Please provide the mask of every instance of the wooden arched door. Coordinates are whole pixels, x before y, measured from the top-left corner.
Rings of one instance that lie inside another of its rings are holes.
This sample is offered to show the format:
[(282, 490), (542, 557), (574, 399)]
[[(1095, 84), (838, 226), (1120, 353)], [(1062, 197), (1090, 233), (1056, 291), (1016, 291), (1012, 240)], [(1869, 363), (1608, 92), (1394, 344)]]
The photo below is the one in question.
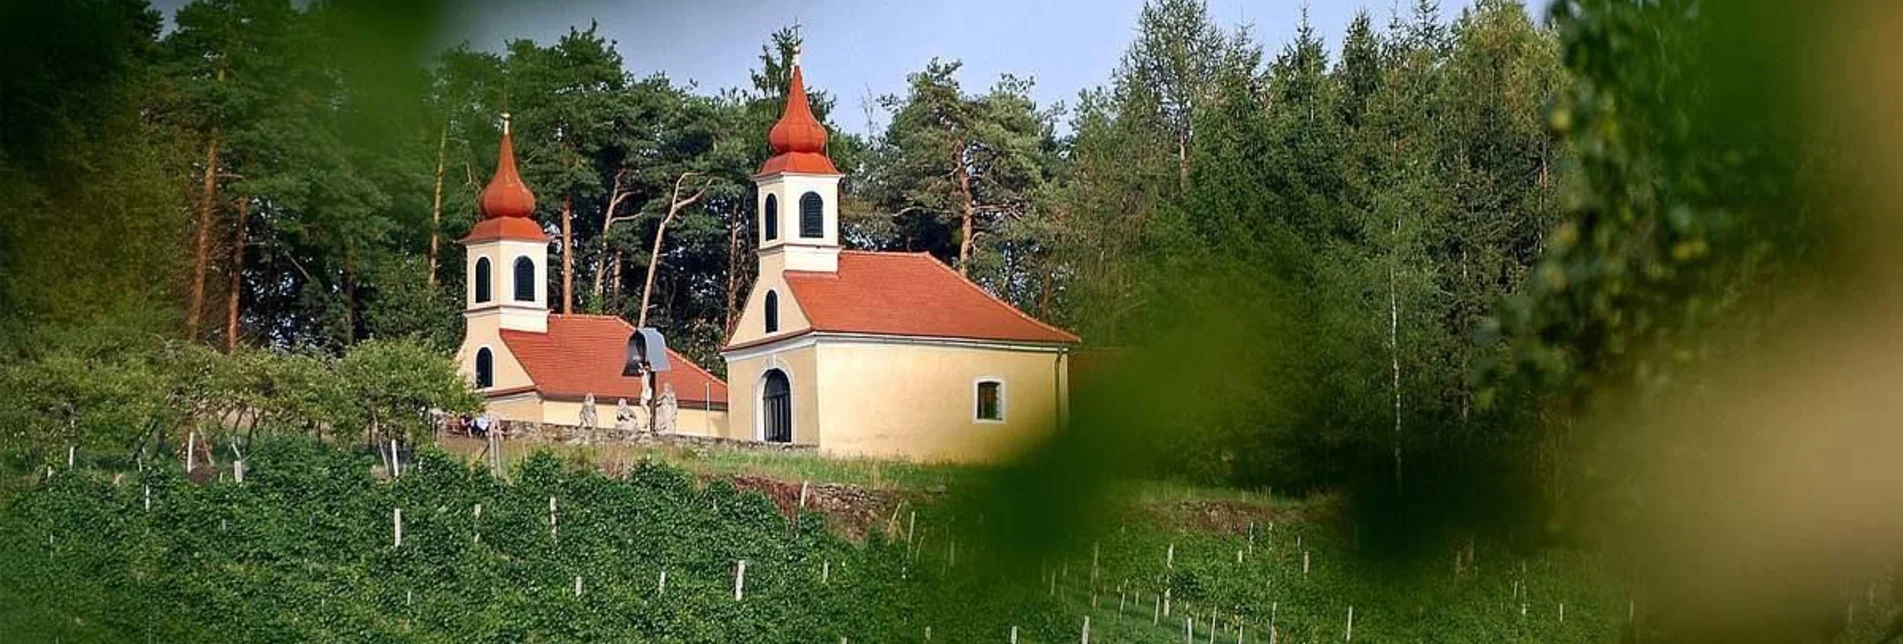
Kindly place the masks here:
[(761, 409), (764, 439), (769, 442), (789, 443), (793, 441), (790, 384), (784, 372), (775, 369), (767, 372), (762, 392)]

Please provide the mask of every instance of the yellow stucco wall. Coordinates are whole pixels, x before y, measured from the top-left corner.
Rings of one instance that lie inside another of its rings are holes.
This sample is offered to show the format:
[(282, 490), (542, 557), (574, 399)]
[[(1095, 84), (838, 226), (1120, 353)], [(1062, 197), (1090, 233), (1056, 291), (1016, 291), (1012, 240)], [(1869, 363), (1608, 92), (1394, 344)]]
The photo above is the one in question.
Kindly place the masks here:
[(526, 372), (499, 337), (500, 324), (498, 314), (491, 310), (466, 315), (466, 330), (464, 340), (455, 357), (458, 370), (472, 386), (475, 381), (475, 364), (478, 351), (485, 346), (492, 351), (494, 359), (494, 386), (486, 390), (500, 391), (524, 387), (532, 384)]
[[(821, 433), (820, 451), (828, 455), (901, 458), (928, 462), (943, 461), (964, 462), (994, 460), (1021, 448), (1054, 428), (1066, 387), (1062, 353), (965, 346), (872, 343), (858, 342), (818, 344)], [(1003, 382), (1003, 422), (976, 420), (976, 386), (982, 378)]]
[[(779, 351), (756, 351), (729, 362), (731, 424), (728, 438), (759, 440), (758, 408), (766, 370), (778, 367), (788, 374), (793, 396), (794, 442), (817, 445), (823, 454), (906, 459), (929, 462), (966, 462), (995, 460), (1032, 442), (1056, 426), (1068, 396), (1066, 355), (1055, 350), (952, 342), (822, 336)], [(1003, 382), (1004, 421), (988, 421), (975, 418), (977, 382), (991, 379)]]
[(809, 345), (767, 352), (743, 359), (728, 361), (729, 421), (726, 437), (739, 440), (761, 440), (762, 427), (757, 416), (765, 375), (769, 369), (780, 369), (787, 374), (790, 385), (793, 420), (793, 443), (815, 445), (821, 440), (818, 431), (820, 420), (816, 386), (815, 347)]
[(764, 302), (767, 291), (778, 293), (779, 319), (779, 331), (771, 335), (776, 337), (793, 335), (811, 328), (810, 324), (783, 278), (784, 255), (778, 251), (766, 251), (761, 254), (759, 276), (748, 296), (730, 343), (735, 345), (749, 343), (768, 337), (764, 330)]
[(499, 419), (516, 421), (543, 422), (543, 406), (539, 396), (531, 392), (489, 400), (486, 406), (487, 410)]

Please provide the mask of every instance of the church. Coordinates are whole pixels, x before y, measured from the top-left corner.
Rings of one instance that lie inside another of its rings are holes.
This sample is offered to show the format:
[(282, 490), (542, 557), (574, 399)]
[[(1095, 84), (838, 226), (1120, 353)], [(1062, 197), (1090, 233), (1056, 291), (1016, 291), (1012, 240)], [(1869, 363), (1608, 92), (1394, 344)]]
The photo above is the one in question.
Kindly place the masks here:
[[(967, 462), (993, 459), (1062, 426), (1068, 413), (1069, 357), (1079, 338), (1011, 307), (927, 253), (846, 251), (839, 240), (838, 186), (843, 176), (826, 153), (827, 132), (811, 111), (796, 53), (782, 117), (768, 133), (773, 154), (755, 174), (758, 275), (722, 353), (731, 387), (679, 355), (669, 354), (674, 369), (656, 374), (653, 382), (622, 374), (632, 326), (616, 317), (550, 314), (544, 290), (548, 237), (533, 219), (533, 196), (516, 173), (506, 124), (496, 176), (481, 197), (484, 218), (463, 242), (468, 250), (467, 332), (457, 363), (483, 393), (491, 412), (505, 419), (576, 425), (588, 396), (612, 410), (614, 399), (668, 394), (678, 402), (673, 431), (744, 441), (809, 445), (825, 455)], [(499, 293), (492, 269), (508, 262)]]

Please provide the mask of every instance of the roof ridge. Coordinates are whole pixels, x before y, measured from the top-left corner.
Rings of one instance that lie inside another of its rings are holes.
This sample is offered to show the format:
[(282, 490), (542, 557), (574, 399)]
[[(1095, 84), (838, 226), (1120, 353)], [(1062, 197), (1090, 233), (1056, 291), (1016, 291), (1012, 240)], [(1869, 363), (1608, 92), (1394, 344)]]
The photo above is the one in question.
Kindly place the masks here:
[(668, 353), (680, 358), (679, 362), (693, 368), (693, 369), (714, 382), (719, 384), (726, 385), (726, 381), (703, 368), (671, 347), (667, 348)]
[(998, 297), (958, 272), (953, 270), (947, 265), (926, 253), (919, 253), (931, 264), (939, 269), (944, 271), (960, 283), (1005, 308), (1022, 319), (1047, 330), (1055, 332), (1067, 338), (1072, 342), (1081, 342), (1081, 338), (1065, 330), (1045, 322), (1020, 310), (1016, 307)]

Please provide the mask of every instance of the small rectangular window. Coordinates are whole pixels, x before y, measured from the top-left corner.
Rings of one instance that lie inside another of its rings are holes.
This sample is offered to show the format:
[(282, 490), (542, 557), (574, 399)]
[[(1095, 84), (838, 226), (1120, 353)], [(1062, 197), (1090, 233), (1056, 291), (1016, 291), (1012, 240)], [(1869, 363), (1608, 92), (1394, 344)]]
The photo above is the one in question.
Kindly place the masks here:
[(982, 421), (1004, 421), (1004, 416), (1002, 383), (998, 381), (979, 381), (976, 387), (976, 400), (975, 419)]

